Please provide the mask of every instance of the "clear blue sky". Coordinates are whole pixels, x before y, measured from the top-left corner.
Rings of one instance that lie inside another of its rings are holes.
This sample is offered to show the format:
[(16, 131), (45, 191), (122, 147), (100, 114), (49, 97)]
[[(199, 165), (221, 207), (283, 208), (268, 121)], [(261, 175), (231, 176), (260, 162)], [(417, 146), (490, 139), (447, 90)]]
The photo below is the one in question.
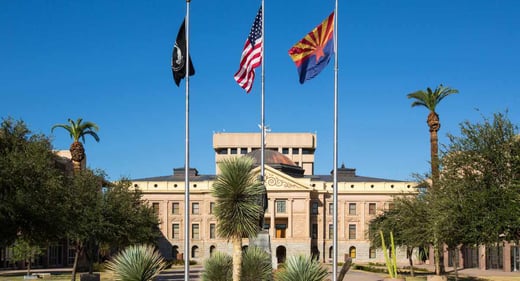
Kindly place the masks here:
[[(51, 125), (80, 117), (100, 125), (100, 143), (89, 137), (86, 142), (89, 167), (104, 169), (113, 180), (125, 176), (133, 178), (167, 175), (175, 168), (184, 166), (185, 93), (183, 80), (180, 89), (174, 85), (170, 67), (172, 45), (186, 11), (186, 2), (181, 0), (161, 0), (147, 1), (113, 0), (68, 1), (62, 0), (1, 0), (0, 5), (0, 116), (24, 120), (33, 131), (50, 135)], [(443, 84), (460, 90), (460, 94), (447, 97), (437, 109), (441, 119), (440, 143), (446, 143), (446, 133), (458, 134), (459, 124), (467, 119), (473, 122), (482, 120), (481, 116), (509, 110), (509, 118), (517, 125), (520, 121), (520, 54), (520, 0), (450, 0), (428, 1), (406, 0), (340, 0), (338, 18), (339, 46), (339, 163), (356, 169), (359, 175), (403, 180), (412, 179), (411, 174), (429, 171), (429, 135), (426, 123), (427, 109), (411, 108), (407, 93)], [(261, 1), (210, 1), (192, 0), (191, 5), (191, 53), (196, 73), (190, 80), (191, 164), (203, 174), (214, 174), (213, 132), (257, 132), (260, 121), (260, 68), (252, 91), (248, 96), (233, 80), (245, 40)], [(266, 123), (275, 132), (317, 132), (316, 174), (327, 174), (332, 170), (333, 118), (333, 63), (317, 77), (300, 86), (295, 66), (287, 54), (288, 49), (331, 13), (334, 7), (334, 0), (265, 0)], [(68, 149), (71, 141), (66, 131), (56, 130), (52, 136), (55, 149)]]

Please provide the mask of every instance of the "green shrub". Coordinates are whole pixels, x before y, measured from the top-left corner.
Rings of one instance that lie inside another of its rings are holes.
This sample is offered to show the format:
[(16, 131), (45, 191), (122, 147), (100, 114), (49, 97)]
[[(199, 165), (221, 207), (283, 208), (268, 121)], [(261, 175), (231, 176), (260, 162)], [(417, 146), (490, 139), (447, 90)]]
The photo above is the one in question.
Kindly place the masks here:
[(151, 281), (164, 269), (166, 265), (162, 256), (150, 245), (133, 245), (126, 248), (115, 256), (111, 261), (107, 262), (106, 268), (112, 272), (113, 272), (115, 280), (126, 281)]
[(276, 272), (275, 277), (275, 281), (321, 281), (328, 277), (328, 272), (326, 268), (318, 261), (314, 260), (310, 257), (300, 255), (288, 258), (285, 264), (284, 268)]

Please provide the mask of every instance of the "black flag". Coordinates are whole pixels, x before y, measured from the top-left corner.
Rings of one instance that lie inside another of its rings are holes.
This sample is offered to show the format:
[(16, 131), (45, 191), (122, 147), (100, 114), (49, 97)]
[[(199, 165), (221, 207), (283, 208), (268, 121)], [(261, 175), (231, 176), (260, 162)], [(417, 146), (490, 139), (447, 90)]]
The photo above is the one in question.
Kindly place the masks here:
[[(171, 65), (173, 74), (173, 77), (176, 84), (178, 87), (180, 85), (180, 81), (186, 77), (186, 42), (185, 23), (185, 19), (180, 28), (173, 48)], [(188, 62), (190, 63), (189, 70), (189, 75), (191, 76), (195, 74), (195, 71), (191, 59), (191, 55)]]

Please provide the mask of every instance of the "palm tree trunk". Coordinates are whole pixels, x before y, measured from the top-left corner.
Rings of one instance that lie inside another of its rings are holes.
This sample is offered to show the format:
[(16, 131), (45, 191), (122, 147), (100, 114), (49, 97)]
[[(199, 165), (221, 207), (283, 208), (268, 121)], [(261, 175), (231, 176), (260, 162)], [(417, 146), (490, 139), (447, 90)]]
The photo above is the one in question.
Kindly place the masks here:
[(430, 129), (430, 133), (431, 153), (431, 164), (432, 178), (431, 176), (432, 183), (432, 187), (436, 189), (439, 178), (439, 173), (440, 175), (439, 168), (438, 146), (438, 135), (437, 130), (433, 129)]
[(233, 241), (233, 281), (240, 281), (242, 257), (242, 239), (240, 238), (234, 238)]

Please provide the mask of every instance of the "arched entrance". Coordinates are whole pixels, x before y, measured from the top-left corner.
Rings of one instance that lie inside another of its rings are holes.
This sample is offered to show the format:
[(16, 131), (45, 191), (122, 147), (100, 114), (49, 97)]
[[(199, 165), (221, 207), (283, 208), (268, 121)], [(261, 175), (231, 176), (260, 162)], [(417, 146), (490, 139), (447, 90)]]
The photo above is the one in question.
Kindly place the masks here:
[(178, 253), (179, 255), (178, 249), (178, 245), (177, 247), (176, 245), (172, 247), (172, 257), (173, 261), (176, 261), (178, 258)]
[(286, 248), (283, 246), (279, 246), (276, 249), (277, 264), (284, 263), (286, 259)]
[(210, 251), (210, 255), (211, 257), (214, 252), (216, 248), (216, 246), (212, 245), (211, 247), (210, 245), (209, 253)]

